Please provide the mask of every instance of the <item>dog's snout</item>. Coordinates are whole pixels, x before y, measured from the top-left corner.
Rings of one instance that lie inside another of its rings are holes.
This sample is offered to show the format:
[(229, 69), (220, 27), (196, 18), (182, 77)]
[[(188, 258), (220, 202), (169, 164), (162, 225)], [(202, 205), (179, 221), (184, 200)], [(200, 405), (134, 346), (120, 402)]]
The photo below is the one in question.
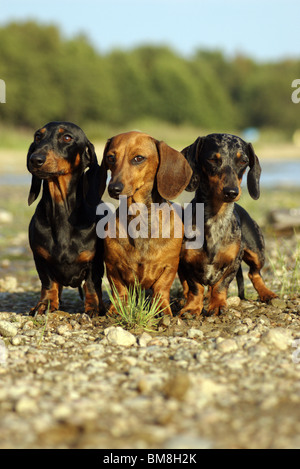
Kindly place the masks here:
[(118, 181), (117, 182), (111, 183), (109, 184), (108, 189), (109, 195), (112, 197), (118, 197), (122, 192), (124, 188), (124, 186), (122, 182)]
[(229, 202), (233, 201), (234, 200), (238, 197), (239, 193), (239, 188), (237, 187), (224, 187), (223, 191), (224, 197), (224, 199)]
[(46, 156), (41, 154), (32, 154), (30, 157), (30, 161), (31, 165), (35, 168), (39, 168), (44, 164), (46, 160)]

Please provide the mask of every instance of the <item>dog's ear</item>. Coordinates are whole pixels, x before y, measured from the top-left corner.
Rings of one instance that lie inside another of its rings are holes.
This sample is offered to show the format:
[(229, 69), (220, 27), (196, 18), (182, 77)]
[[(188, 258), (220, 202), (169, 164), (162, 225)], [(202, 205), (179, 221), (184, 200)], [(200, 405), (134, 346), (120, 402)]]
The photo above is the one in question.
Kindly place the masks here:
[(103, 153), (102, 162), (101, 162), (99, 174), (100, 174), (99, 181), (99, 189), (100, 197), (102, 197), (104, 193), (106, 188), (107, 178), (107, 174), (106, 155), (109, 147), (112, 140), (113, 139), (108, 139), (105, 145)]
[(99, 181), (101, 177), (100, 170), (94, 146), (88, 139), (83, 157), (84, 163), (84, 167), (88, 168), (84, 175), (84, 195), (86, 202), (90, 205), (95, 205), (99, 204), (102, 194), (99, 193)]
[(200, 181), (200, 177), (198, 165), (199, 157), (204, 141), (205, 137), (198, 137), (194, 143), (187, 147), (182, 150), (181, 152), (184, 156), (192, 169), (193, 173), (189, 183), (185, 189), (187, 191), (192, 192), (196, 190), (198, 186)]
[(187, 161), (181, 153), (167, 145), (165, 142), (161, 141), (156, 143), (160, 161), (157, 176), (157, 189), (160, 195), (165, 199), (170, 200), (174, 199), (185, 189), (189, 182), (192, 175), (192, 170)]
[(247, 176), (247, 185), (250, 196), (256, 201), (260, 196), (260, 183), (261, 167), (257, 156), (251, 143), (249, 143), (247, 147), (248, 152), (249, 162), (250, 169)]
[[(41, 187), (42, 181), (42, 180), (37, 177), (33, 175), (32, 176), (31, 185), (28, 198), (28, 204), (29, 206), (36, 200), (39, 195)], [(30, 146), (27, 155), (27, 168), (30, 173), (29, 166), (29, 159), (35, 148), (35, 144), (33, 141)]]
[(28, 204), (29, 206), (36, 200), (39, 195), (41, 187), (42, 181), (42, 180), (37, 177), (33, 175), (32, 177), (31, 186), (29, 193), (28, 200)]
[(88, 139), (87, 141), (85, 151), (83, 155), (83, 159), (84, 169), (88, 168), (92, 168), (93, 165), (98, 163), (97, 161), (97, 157), (94, 146)]

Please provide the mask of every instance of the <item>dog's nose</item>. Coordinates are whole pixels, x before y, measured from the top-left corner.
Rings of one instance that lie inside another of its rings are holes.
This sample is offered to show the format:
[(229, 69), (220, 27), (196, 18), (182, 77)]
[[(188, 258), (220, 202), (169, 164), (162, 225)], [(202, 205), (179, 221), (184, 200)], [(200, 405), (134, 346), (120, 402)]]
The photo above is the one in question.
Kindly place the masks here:
[(239, 188), (237, 187), (225, 187), (223, 190), (224, 197), (225, 201), (231, 202), (232, 201), (236, 199), (239, 194)]
[(40, 167), (44, 164), (46, 160), (46, 156), (41, 154), (32, 154), (30, 157), (30, 161), (31, 165), (35, 168), (39, 168)]
[(120, 195), (124, 188), (124, 186), (122, 182), (116, 182), (114, 183), (110, 183), (108, 187), (108, 192), (111, 197), (117, 197)]

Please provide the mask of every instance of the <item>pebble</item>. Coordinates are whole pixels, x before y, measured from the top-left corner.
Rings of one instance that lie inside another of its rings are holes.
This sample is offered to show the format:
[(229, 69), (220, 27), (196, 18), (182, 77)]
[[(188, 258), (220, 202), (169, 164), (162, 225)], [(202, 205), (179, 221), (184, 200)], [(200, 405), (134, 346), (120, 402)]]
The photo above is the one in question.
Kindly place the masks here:
[(271, 329), (263, 335), (262, 341), (266, 344), (274, 347), (280, 350), (284, 351), (290, 348), (292, 344), (292, 335), (290, 330), (279, 327), (277, 328)]
[(56, 330), (57, 334), (61, 335), (62, 336), (69, 336), (71, 335), (70, 332), (73, 328), (72, 328), (71, 324), (61, 324), (63, 325), (59, 325)]
[(136, 344), (136, 337), (132, 334), (124, 329), (120, 327), (116, 327), (112, 326), (112, 327), (107, 328), (103, 331), (107, 339), (108, 343), (115, 345), (121, 345), (119, 346), (129, 347)]
[(12, 346), (13, 345), (15, 345), (16, 346), (21, 344), (23, 340), (21, 335), (17, 335), (15, 336), (11, 339)]
[(49, 314), (46, 326), (43, 318), (34, 319), (21, 314), (0, 312), (0, 328), (13, 336), (0, 335), (0, 343), (6, 359), (0, 359), (0, 399), (1, 433), (0, 448), (108, 448), (157, 449), (252, 448), (291, 448), (300, 446), (299, 429), (300, 316), (294, 312), (296, 303), (293, 299), (293, 321), (286, 321), (288, 306), (263, 305), (243, 301), (219, 317), (183, 319), (176, 317), (159, 326), (157, 332), (130, 332), (106, 319), (91, 319), (83, 315), (60, 313)]
[(185, 397), (188, 390), (190, 386), (190, 380), (188, 375), (187, 374), (183, 374), (179, 373), (181, 374), (176, 374), (176, 375), (169, 378), (165, 384), (164, 389), (164, 393), (167, 398), (174, 398), (179, 400), (183, 400)]
[(187, 333), (188, 338), (192, 339), (196, 338), (203, 339), (204, 335), (203, 331), (199, 329), (194, 328), (190, 328)]
[(227, 307), (230, 308), (234, 308), (239, 306), (241, 302), (241, 299), (238, 297), (229, 297), (227, 300)]
[(7, 276), (2, 279), (0, 279), (0, 290), (8, 292), (15, 292), (17, 288), (17, 280), (15, 277), (11, 276)]
[(285, 309), (287, 305), (286, 301), (283, 300), (278, 298), (273, 298), (271, 301), (271, 305), (277, 308), (281, 309)]
[(223, 340), (217, 341), (217, 350), (221, 353), (223, 354), (230, 353), (234, 352), (238, 350), (238, 347), (236, 341), (233, 339), (225, 339)]
[(138, 343), (140, 347), (146, 347), (151, 340), (153, 339), (151, 335), (145, 332), (143, 332), (138, 338)]
[(15, 326), (15, 325), (7, 321), (3, 320), (1, 321), (0, 322), (0, 335), (3, 337), (14, 337), (18, 334), (18, 330)]
[(15, 407), (15, 411), (20, 414), (36, 412), (38, 409), (35, 400), (26, 396), (23, 396), (16, 402)]

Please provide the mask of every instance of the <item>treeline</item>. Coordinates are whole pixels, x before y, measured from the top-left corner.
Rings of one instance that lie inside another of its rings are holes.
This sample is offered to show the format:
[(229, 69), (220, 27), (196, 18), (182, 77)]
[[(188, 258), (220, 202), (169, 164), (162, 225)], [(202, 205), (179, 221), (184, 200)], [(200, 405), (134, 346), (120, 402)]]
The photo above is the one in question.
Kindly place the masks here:
[(21, 23), (12, 23), (0, 28), (0, 78), (6, 82), (6, 105), (0, 105), (0, 120), (4, 123), (35, 128), (51, 120), (71, 120), (82, 125), (94, 122), (101, 122), (111, 125), (119, 125), (145, 118), (179, 124), (191, 124), (207, 129), (243, 129), (249, 127), (270, 127), (291, 133), (300, 126), (300, 106), (293, 103), (291, 99), (293, 79), (300, 78), (300, 60), (286, 60), (274, 63), (258, 63), (244, 56), (226, 58), (221, 51), (197, 51), (191, 58), (185, 58), (166, 47), (144, 46), (129, 51), (117, 50), (107, 54), (100, 54), (86, 38), (79, 36), (70, 40), (65, 38), (56, 26), (42, 26), (33, 22)]

